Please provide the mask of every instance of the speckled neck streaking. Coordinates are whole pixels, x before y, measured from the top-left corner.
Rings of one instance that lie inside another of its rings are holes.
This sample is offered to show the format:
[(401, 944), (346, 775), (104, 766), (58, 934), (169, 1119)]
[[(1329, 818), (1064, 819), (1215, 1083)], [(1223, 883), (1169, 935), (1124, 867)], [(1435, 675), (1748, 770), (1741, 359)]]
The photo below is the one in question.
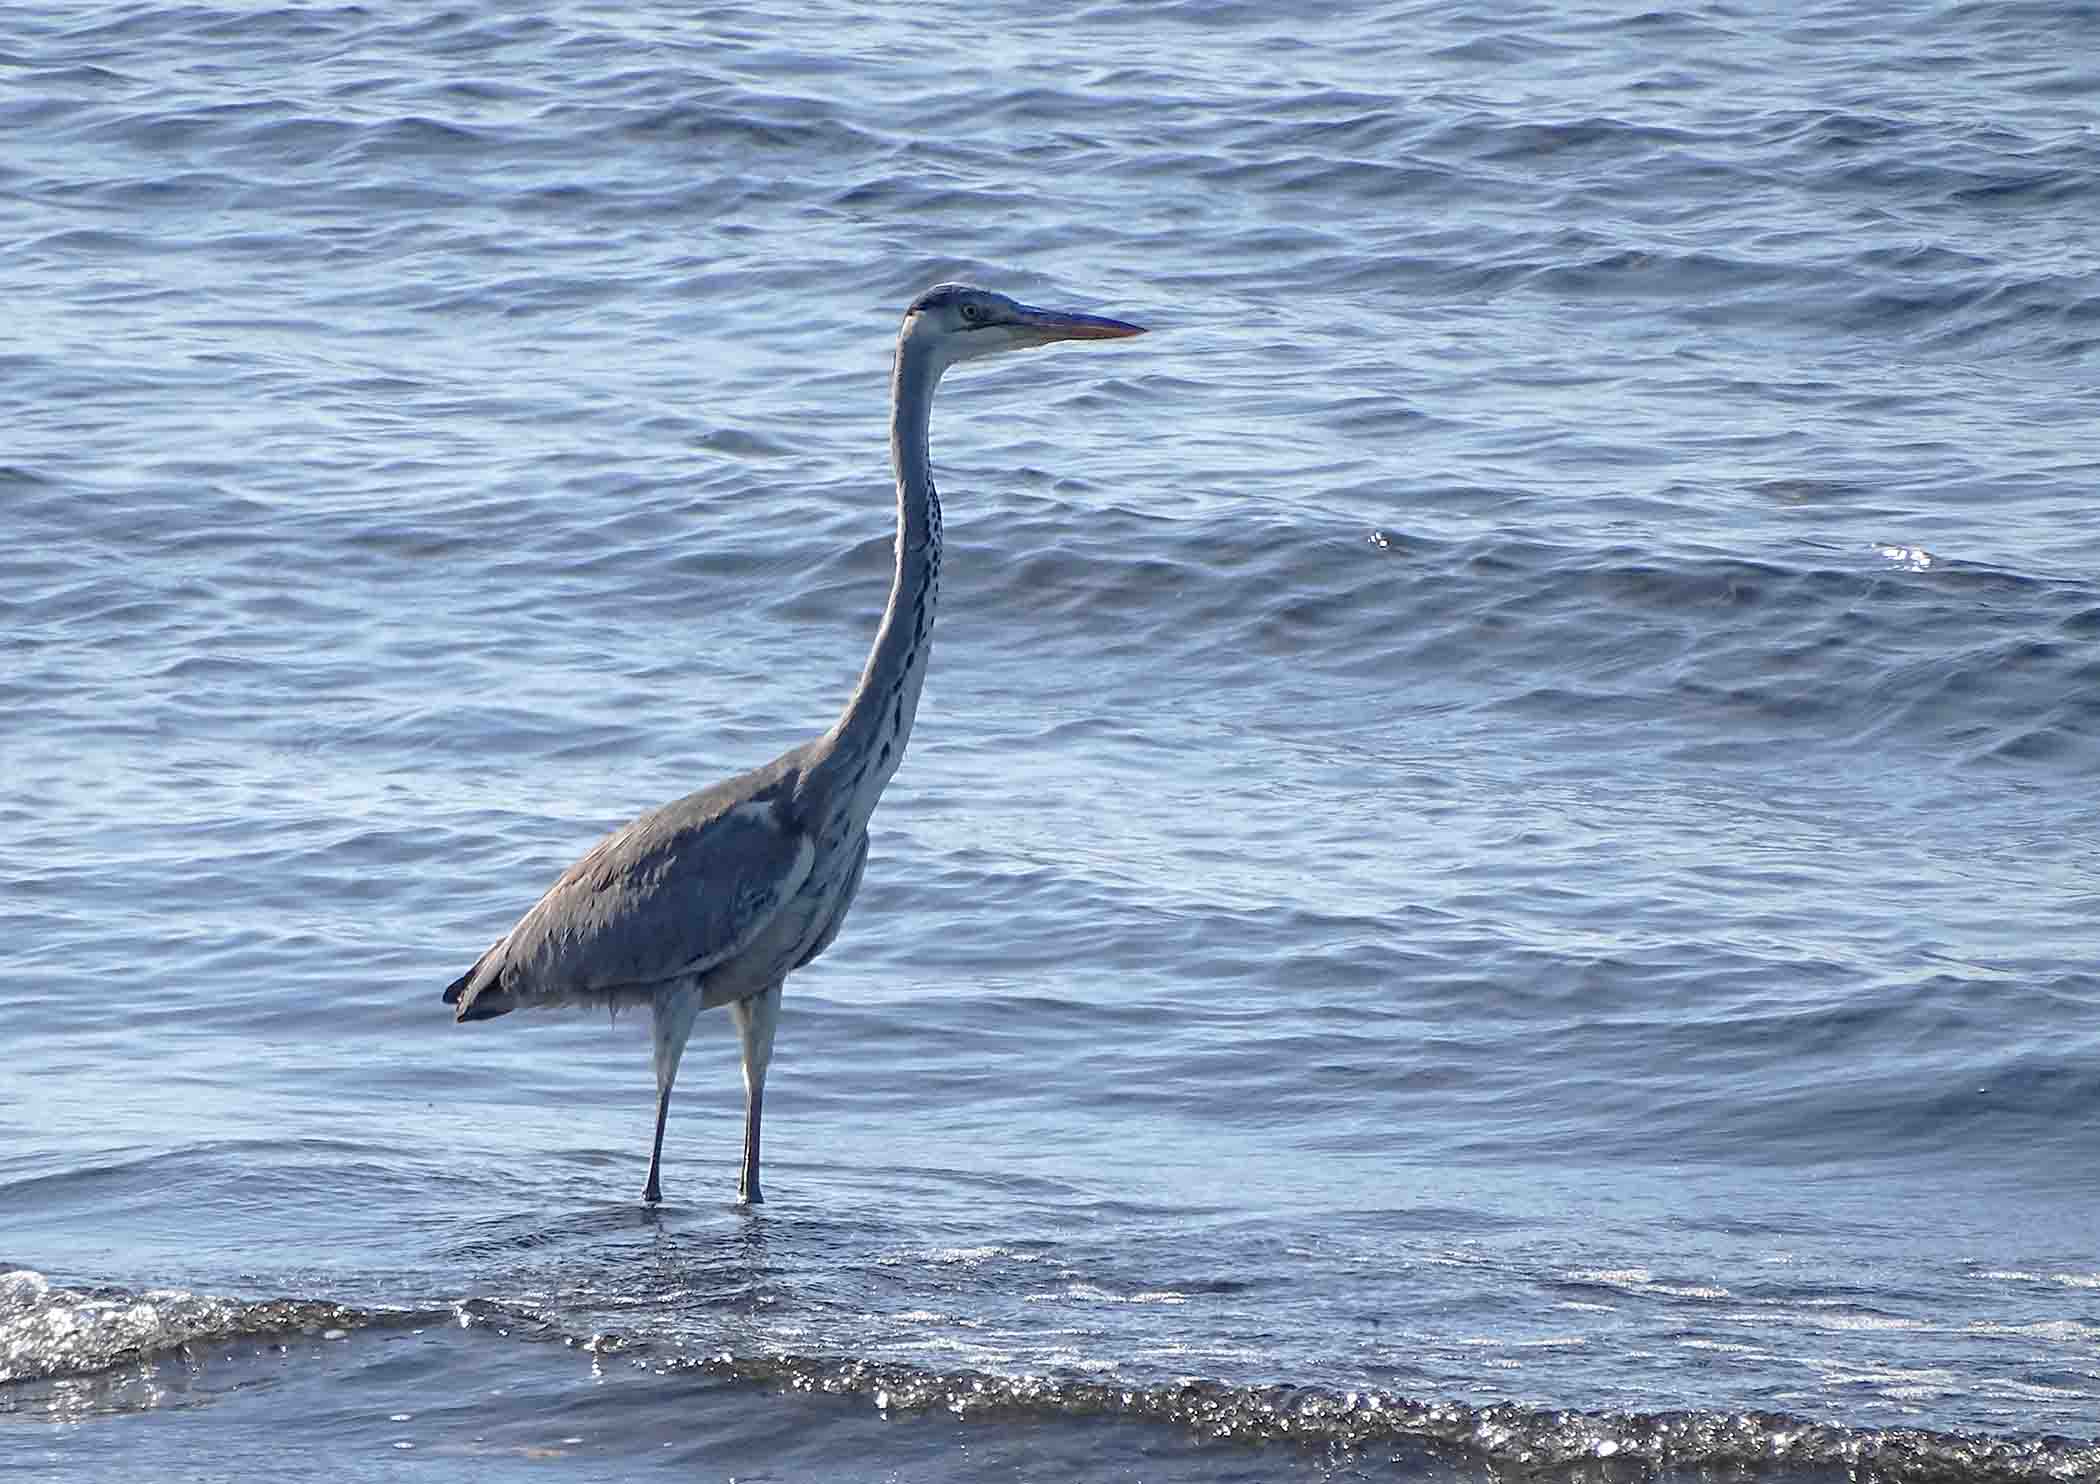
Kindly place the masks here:
[(945, 364), (923, 344), (900, 338), (893, 373), (892, 457), (896, 472), (898, 507), (894, 574), (888, 604), (858, 685), (837, 722), (819, 743), (820, 756), (812, 770), (813, 794), (827, 816), (819, 832), (827, 837), (865, 827), (881, 793), (899, 765), (912, 729), (929, 659), (941, 564), (942, 515), (930, 468), (928, 429), (932, 396)]

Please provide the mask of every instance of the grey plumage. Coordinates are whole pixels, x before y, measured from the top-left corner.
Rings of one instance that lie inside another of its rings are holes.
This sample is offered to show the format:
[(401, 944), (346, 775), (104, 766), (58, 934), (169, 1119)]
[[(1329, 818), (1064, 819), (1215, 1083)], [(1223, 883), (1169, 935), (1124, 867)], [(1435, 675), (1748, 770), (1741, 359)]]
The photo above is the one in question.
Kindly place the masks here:
[[(562, 875), (541, 900), (444, 995), (462, 1021), (491, 1018), (526, 1004), (542, 1007), (566, 1001), (651, 1004), (660, 986), (683, 977), (701, 975), (742, 951), (806, 878), (815, 855), (806, 824), (796, 819), (787, 800), (799, 758), (793, 755), (653, 810), (601, 841)], [(657, 902), (677, 902), (679, 911), (651, 911)]]
[(896, 562), (889, 600), (858, 687), (831, 730), (767, 764), (649, 812), (602, 841), (571, 867), (443, 996), (461, 1021), (489, 1019), (515, 1009), (576, 1005), (646, 1006), (651, 1011), (658, 1093), (656, 1129), (644, 1200), (659, 1201), (661, 1151), (671, 1091), (687, 1037), (700, 1010), (728, 1004), (739, 1033), (747, 1099), (740, 1200), (756, 1204), (763, 1091), (784, 978), (833, 942), (860, 885), (869, 849), (868, 821), (908, 742), (928, 661), (941, 561), (941, 512), (926, 448), (933, 390), (948, 366), (986, 354), (1073, 339), (1119, 338), (1143, 332), (1123, 321), (1032, 308), (986, 290), (943, 284), (919, 296), (905, 313), (893, 369), (891, 442), (898, 487)]

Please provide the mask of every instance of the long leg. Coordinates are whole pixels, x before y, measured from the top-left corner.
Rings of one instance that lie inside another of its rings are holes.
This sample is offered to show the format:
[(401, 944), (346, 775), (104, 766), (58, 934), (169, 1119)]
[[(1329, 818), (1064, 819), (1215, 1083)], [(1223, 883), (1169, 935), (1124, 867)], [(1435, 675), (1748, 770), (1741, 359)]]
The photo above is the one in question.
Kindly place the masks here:
[(765, 990), (730, 1006), (740, 1039), (743, 1078), (746, 1094), (746, 1118), (743, 1162), (739, 1188), (739, 1203), (754, 1205), (762, 1203), (759, 1175), (761, 1124), (764, 1083), (771, 1056), (783, 985), (777, 982)]
[(643, 1198), (645, 1203), (656, 1204), (662, 1199), (659, 1178), (661, 1154), (671, 1094), (685, 1045), (702, 1003), (698, 989), (683, 987), (660, 994), (652, 1010), (652, 1033), (655, 1067), (659, 1094), (653, 1146)]

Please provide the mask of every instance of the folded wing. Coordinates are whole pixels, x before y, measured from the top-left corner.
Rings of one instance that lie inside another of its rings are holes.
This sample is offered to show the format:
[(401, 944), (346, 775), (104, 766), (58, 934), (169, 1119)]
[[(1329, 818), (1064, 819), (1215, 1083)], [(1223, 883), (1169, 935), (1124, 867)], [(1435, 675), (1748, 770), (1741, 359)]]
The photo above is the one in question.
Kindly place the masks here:
[(586, 1001), (646, 993), (659, 983), (706, 971), (748, 947), (809, 876), (815, 846), (772, 802), (748, 800), (719, 807), (704, 793), (647, 814), (604, 840), (571, 867), (501, 940), (443, 994), (462, 1020), (487, 1018), (533, 1002)]

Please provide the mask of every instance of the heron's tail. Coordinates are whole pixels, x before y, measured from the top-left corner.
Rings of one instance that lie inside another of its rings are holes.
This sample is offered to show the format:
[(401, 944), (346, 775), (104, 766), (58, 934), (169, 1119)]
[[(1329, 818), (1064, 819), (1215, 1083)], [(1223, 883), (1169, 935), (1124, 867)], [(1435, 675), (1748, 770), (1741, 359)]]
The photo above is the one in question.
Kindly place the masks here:
[(497, 974), (492, 971), (484, 973), (494, 952), (493, 948), (466, 973), (451, 983), (443, 992), (443, 1003), (457, 1006), (455, 1019), (462, 1022), (492, 1018), (508, 1013), (516, 1007), (513, 998), (499, 987)]

